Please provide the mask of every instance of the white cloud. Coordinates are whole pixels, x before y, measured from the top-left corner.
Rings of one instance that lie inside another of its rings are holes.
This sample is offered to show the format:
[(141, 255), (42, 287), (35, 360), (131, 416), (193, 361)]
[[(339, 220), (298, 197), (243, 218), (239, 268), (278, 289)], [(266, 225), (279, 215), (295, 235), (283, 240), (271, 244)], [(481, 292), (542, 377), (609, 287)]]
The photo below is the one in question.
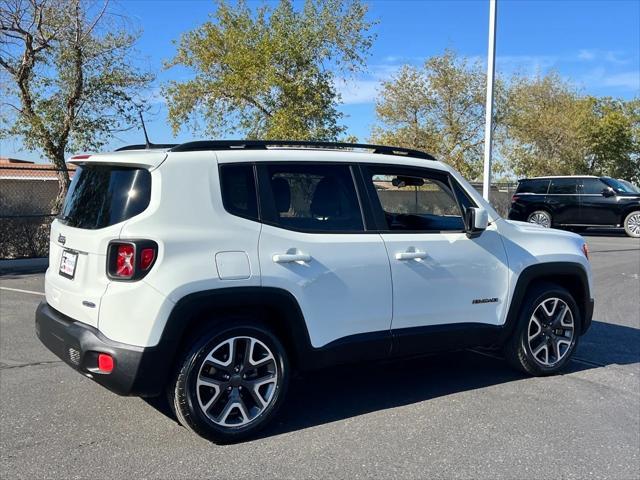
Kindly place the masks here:
[(595, 54), (593, 50), (583, 49), (581, 49), (576, 57), (580, 60), (590, 61), (594, 59), (595, 58)]
[[(640, 71), (612, 71), (622, 65), (631, 63), (631, 59), (622, 51), (607, 51), (592, 49), (582, 49), (576, 52), (553, 55), (524, 54), (520, 55), (496, 55), (496, 70), (507, 77), (516, 73), (531, 77), (546, 73), (553, 68), (561, 71), (568, 79), (573, 78), (587, 88), (604, 88), (639, 91), (640, 87)], [(416, 57), (386, 56), (381, 63), (369, 65), (368, 72), (355, 79), (336, 79), (336, 90), (341, 94), (343, 103), (348, 105), (373, 103), (377, 98), (383, 82), (393, 78), (404, 64), (421, 66), (426, 58)], [(471, 64), (479, 62), (486, 67), (486, 57), (480, 56), (467, 57)], [(592, 61), (598, 68), (585, 72), (578, 64)]]
[(342, 103), (348, 105), (372, 103), (376, 100), (380, 86), (380, 81), (378, 80), (354, 79), (356, 80), (336, 80), (336, 88), (342, 99)]
[(602, 79), (602, 83), (604, 86), (625, 88), (631, 90), (640, 90), (640, 72), (636, 71), (630, 71), (609, 75), (605, 75)]
[(577, 60), (589, 62), (596, 61), (600, 63), (607, 63), (619, 65), (629, 64), (632, 61), (624, 51), (616, 50), (581, 49), (578, 53)]
[(634, 91), (636, 94), (640, 92), (640, 72), (636, 70), (612, 73), (607, 69), (601, 67), (593, 70), (582, 76), (580, 80), (585, 86), (593, 88), (610, 88), (623, 90)]
[(383, 82), (392, 78), (404, 63), (381, 63), (370, 65), (367, 74), (355, 79), (336, 79), (335, 86), (342, 99), (342, 103), (348, 105), (373, 103), (377, 98)]
[(496, 69), (502, 73), (509, 75), (517, 72), (525, 75), (532, 76), (542, 73), (557, 65), (560, 60), (558, 56), (544, 55), (498, 55), (496, 58)]

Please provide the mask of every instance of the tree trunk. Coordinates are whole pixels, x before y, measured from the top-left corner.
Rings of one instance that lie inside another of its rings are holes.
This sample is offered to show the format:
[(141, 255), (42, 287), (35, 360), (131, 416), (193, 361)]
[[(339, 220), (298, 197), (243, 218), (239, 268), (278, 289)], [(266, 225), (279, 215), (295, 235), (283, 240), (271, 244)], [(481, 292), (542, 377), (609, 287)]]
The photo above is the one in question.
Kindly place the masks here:
[(58, 184), (58, 192), (56, 198), (51, 206), (51, 213), (55, 215), (60, 214), (70, 183), (70, 179), (67, 167), (63, 155), (61, 159), (59, 158), (54, 159), (53, 166), (59, 170), (57, 170)]

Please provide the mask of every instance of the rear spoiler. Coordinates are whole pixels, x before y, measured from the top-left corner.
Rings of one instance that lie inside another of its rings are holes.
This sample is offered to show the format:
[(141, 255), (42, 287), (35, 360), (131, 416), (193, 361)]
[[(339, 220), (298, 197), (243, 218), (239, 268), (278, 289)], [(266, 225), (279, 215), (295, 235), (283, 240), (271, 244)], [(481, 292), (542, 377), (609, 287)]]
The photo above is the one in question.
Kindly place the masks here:
[(151, 170), (156, 168), (167, 158), (167, 151), (158, 149), (160, 150), (128, 150), (106, 153), (77, 155), (70, 158), (68, 162), (79, 166), (92, 164), (99, 165), (129, 166), (132, 167), (143, 168)]

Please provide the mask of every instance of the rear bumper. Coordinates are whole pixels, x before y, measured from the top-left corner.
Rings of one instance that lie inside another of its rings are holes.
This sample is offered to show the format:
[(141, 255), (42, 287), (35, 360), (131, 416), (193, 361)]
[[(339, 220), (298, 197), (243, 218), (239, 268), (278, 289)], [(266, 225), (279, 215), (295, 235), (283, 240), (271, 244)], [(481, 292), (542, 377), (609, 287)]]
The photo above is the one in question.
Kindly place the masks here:
[[(154, 396), (160, 394), (164, 387), (167, 359), (158, 348), (145, 348), (114, 342), (106, 338), (95, 328), (73, 320), (54, 309), (43, 301), (37, 308), (35, 316), (35, 328), (40, 341), (57, 356), (75, 370), (120, 395)], [(107, 353), (114, 358), (114, 370), (108, 374), (97, 372), (97, 358), (99, 353)]]

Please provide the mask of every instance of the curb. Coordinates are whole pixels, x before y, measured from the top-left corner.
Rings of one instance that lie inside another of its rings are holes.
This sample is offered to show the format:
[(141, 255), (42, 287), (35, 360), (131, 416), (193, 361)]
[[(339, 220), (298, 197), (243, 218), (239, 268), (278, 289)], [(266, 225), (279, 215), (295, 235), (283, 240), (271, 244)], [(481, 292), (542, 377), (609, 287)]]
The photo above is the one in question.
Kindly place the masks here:
[(20, 273), (22, 274), (29, 273), (44, 273), (48, 267), (49, 259), (45, 257), (46, 258), (32, 258), (22, 259), (0, 260), (0, 275)]

